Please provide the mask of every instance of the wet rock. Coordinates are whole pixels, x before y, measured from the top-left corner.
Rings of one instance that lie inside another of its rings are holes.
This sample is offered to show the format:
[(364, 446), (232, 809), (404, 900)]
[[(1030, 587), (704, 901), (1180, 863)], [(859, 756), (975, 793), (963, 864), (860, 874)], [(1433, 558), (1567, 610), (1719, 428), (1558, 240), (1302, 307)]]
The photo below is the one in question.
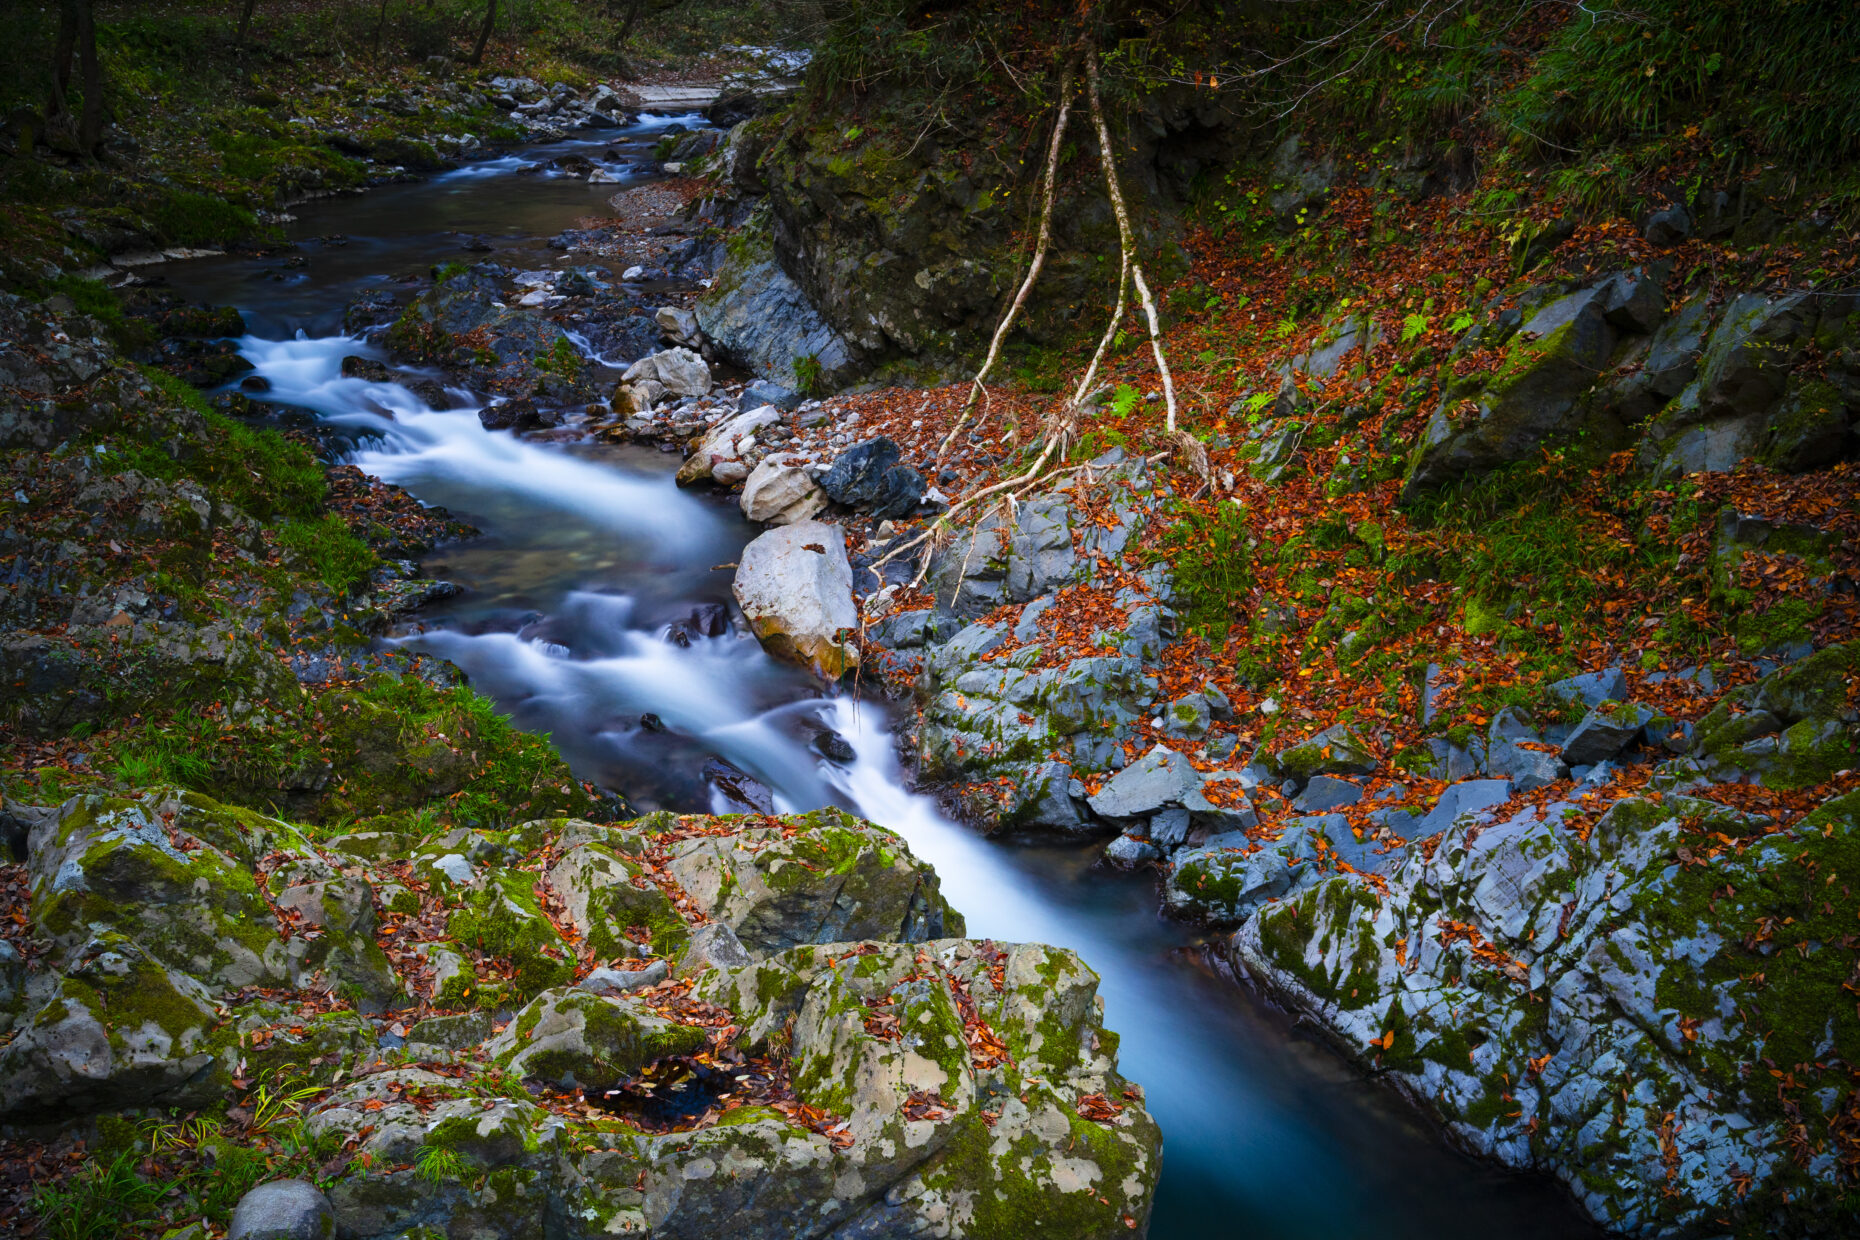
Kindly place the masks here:
[(479, 411), (479, 421), (487, 430), (528, 430), (555, 426), (559, 420), (559, 413), (555, 410), (540, 408), (534, 399), (529, 397), (516, 397), (487, 405)]
[(390, 373), (385, 363), (378, 360), (355, 355), (346, 355), (341, 361), (341, 374), (346, 378), (355, 378), (378, 383), (386, 383), (390, 381)]
[(1179, 805), (1185, 796), (1200, 789), (1201, 778), (1185, 756), (1159, 744), (1142, 757), (1116, 773), (1088, 802), (1093, 812), (1106, 819), (1123, 820), (1147, 817), (1172, 804)]
[(856, 445), (837, 457), (820, 480), (820, 488), (835, 502), (868, 511), (877, 518), (902, 517), (914, 511), (922, 500), (926, 485), (922, 475), (912, 467), (899, 463), (900, 452), (897, 445), (887, 437), (881, 436)]
[(1102, 854), (1103, 864), (1118, 869), (1134, 869), (1161, 860), (1163, 856), (1162, 850), (1154, 843), (1147, 839), (1124, 833), (1111, 841)]
[(748, 474), (739, 504), (748, 520), (775, 525), (782, 525), (810, 519), (827, 506), (827, 496), (808, 470), (792, 458), (769, 456)]
[(292, 1179), (268, 1182), (251, 1189), (237, 1203), (227, 1233), (227, 1240), (333, 1240), (336, 1233), (336, 1222), (329, 1200), (312, 1184), (303, 1180)]
[(759, 536), (744, 549), (733, 584), (734, 595), (753, 631), (772, 654), (806, 666), (833, 680), (858, 665), (858, 651), (851, 638), (860, 625), (851, 593), (851, 572), (840, 527), (809, 520), (773, 529)]

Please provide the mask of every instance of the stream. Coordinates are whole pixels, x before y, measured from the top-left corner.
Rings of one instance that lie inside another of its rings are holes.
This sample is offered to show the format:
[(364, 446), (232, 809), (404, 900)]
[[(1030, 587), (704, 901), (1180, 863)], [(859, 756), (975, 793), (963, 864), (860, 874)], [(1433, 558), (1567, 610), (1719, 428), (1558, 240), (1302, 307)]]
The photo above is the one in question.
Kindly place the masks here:
[[(705, 764), (719, 758), (768, 785), (782, 811), (838, 803), (897, 832), (937, 870), (970, 935), (1075, 948), (1102, 977), (1107, 1024), (1121, 1035), (1121, 1070), (1141, 1085), (1165, 1136), (1164, 1170), (1149, 1234), (1157, 1238), (1554, 1237), (1597, 1235), (1550, 1181), (1512, 1175), (1460, 1156), (1411, 1111), (1274, 1008), (1203, 968), (1190, 931), (1159, 918), (1153, 880), (1094, 869), (1095, 848), (991, 841), (946, 819), (930, 798), (908, 791), (883, 705), (826, 694), (818, 680), (769, 658), (740, 628), (701, 623), (729, 601), (729, 564), (755, 532), (728, 496), (681, 491), (672, 481), (677, 459), (653, 449), (556, 437), (537, 442), (481, 428), (469, 393), (456, 411), (434, 412), (404, 386), (341, 377), (343, 355), (384, 356), (339, 329), (344, 305), (398, 273), (461, 257), (458, 233), (492, 239), (497, 262), (534, 269), (562, 261), (541, 240), (604, 208), (614, 190), (648, 175), (650, 143), (670, 124), (698, 118), (643, 116), (637, 125), (546, 149), (590, 155), (621, 178), (620, 185), (516, 172), (531, 160), (505, 155), (422, 182), (298, 205), (291, 232), (308, 264), (287, 269), (278, 257), (201, 259), (160, 270), (188, 298), (239, 307), (248, 325), (240, 349), (272, 387), (263, 398), (316, 417), (359, 467), (475, 524), (484, 536), (434, 553), (426, 570), (464, 589), (400, 642), (452, 661), (523, 728), (548, 735), (579, 776), (622, 789), (637, 807), (709, 812), (730, 808), (704, 777)], [(828, 729), (846, 739), (855, 757), (823, 758), (816, 738)]]

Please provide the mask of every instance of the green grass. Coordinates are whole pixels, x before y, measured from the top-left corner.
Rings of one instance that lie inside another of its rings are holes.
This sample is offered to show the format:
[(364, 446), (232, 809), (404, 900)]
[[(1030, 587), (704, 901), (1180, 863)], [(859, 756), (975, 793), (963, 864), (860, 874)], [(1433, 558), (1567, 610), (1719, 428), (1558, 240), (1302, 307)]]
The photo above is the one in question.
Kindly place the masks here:
[(210, 195), (180, 190), (170, 190), (148, 205), (145, 214), (163, 242), (181, 246), (205, 246), (247, 236), (257, 231), (257, 218), (249, 209)]
[(204, 418), (210, 430), (195, 453), (181, 460), (149, 445), (124, 450), (133, 454), (135, 467), (161, 478), (191, 477), (213, 490), (216, 495), (262, 522), (283, 519), (309, 520), (320, 515), (328, 494), (323, 468), (309, 450), (268, 429), (252, 427), (212, 410), (189, 384), (156, 368), (144, 367), (141, 373), (166, 396)]
[(124, 1149), (107, 1162), (95, 1160), (61, 1184), (41, 1186), (33, 1191), (31, 1202), (45, 1240), (116, 1240), (130, 1230), (154, 1225), (162, 1221), (169, 1185), (144, 1179), (136, 1173), (137, 1151)]
[(378, 558), (338, 515), (332, 513), (313, 519), (298, 519), (287, 522), (278, 532), (279, 543), (295, 560), (334, 592), (345, 595), (362, 583), (379, 563)]
[(1237, 610), (1252, 582), (1248, 523), (1245, 511), (1232, 501), (1215, 503), (1212, 512), (1179, 505), (1151, 552), (1152, 561), (1168, 563), (1178, 595), (1178, 610), (1185, 628), (1204, 637), (1218, 649), (1237, 620)]

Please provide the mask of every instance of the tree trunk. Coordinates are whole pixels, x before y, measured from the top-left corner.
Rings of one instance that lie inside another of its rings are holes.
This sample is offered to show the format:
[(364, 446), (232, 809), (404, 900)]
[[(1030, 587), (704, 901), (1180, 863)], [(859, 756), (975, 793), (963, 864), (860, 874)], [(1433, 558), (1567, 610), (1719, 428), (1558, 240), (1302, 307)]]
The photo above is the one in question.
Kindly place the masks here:
[(487, 7), (469, 63), (476, 65), (481, 64), (486, 47), (494, 26), (497, 12), (497, 0), (487, 0)]
[(46, 110), (46, 118), (48, 123), (66, 116), (68, 109), (66, 94), (69, 86), (72, 61), (76, 43), (78, 24), (75, 4), (70, 0), (61, 0), (59, 30), (53, 54), (53, 86)]
[(103, 94), (101, 69), (97, 54), (93, 11), (90, 0), (73, 0), (73, 5), (78, 11), (77, 43), (84, 96), (84, 102), (78, 136), (82, 151), (87, 155), (95, 154), (100, 147), (103, 118)]
[[(46, 135), (48, 146), (81, 156), (92, 156), (100, 145), (103, 111), (101, 68), (96, 53), (94, 17), (90, 0), (60, 0), (60, 26), (54, 49), (53, 83), (46, 109)], [(71, 116), (69, 99), (74, 54), (78, 62), (83, 103), (80, 117)]]
[(250, 23), (258, 0), (244, 0), (235, 38), (236, 45), (243, 47), (246, 40)]
[(1139, 259), (1126, 205), (1115, 169), (1115, 158), (1101, 103), (1097, 62), (1095, 56), (1087, 55), (1088, 97), (1092, 117), (1097, 133), (1108, 194), (1113, 207), (1119, 229), (1121, 250), (1128, 265), (1134, 286), (1146, 315), (1151, 345), (1162, 383), (1166, 406), (1166, 429), (1172, 436), (1176, 429), (1177, 404), (1172, 375), (1163, 350), (1158, 312)]
[(630, 0), (619, 29), (614, 38), (613, 47), (616, 52), (622, 51), (629, 40), (635, 26), (645, 7), (645, 0)]
[(388, 0), (381, 0), (373, 44), (372, 59), (378, 62), (380, 55), (388, 9)]

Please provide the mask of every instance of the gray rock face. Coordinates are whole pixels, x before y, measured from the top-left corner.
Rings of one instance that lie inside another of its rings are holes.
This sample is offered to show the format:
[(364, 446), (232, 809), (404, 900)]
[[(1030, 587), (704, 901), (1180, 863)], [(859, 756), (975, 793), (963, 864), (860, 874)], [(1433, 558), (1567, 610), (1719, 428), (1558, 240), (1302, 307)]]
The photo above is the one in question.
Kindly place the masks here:
[[(1431, 857), (1412, 852), (1388, 873), (1384, 892), (1350, 876), (1328, 877), (1261, 907), (1229, 940), (1232, 960), (1430, 1107), (1467, 1147), (1511, 1165), (1546, 1168), (1559, 1177), (1603, 1225), (1639, 1235), (1676, 1235), (1711, 1227), (1747, 1193), (1782, 1184), (1803, 1185), (1802, 1168), (1777, 1142), (1784, 1119), (1743, 1084), (1777, 1048), (1827, 1044), (1822, 1012), (1834, 1010), (1835, 967), (1813, 982), (1825, 946), (1807, 926), (1758, 951), (1722, 929), (1754, 923), (1766, 874), (1815, 869), (1847, 846), (1860, 822), (1860, 799), (1851, 793), (1817, 810), (1801, 832), (1765, 835), (1762, 823), (1716, 803), (1682, 797), (1619, 801), (1582, 839), (1563, 825), (1571, 805), (1529, 809), (1474, 834), (1448, 831)], [(1782, 985), (1829, 997), (1799, 1024), (1756, 1015), (1760, 988)], [(1752, 844), (1708, 867), (1674, 865), (1674, 851), (1716, 830)], [(1837, 1189), (1819, 1177), (1789, 1211), (1807, 1234)], [(1848, 1083), (1802, 1111), (1811, 1128), (1831, 1122), (1836, 1094)], [(1608, 1173), (1597, 1176), (1592, 1141), (1608, 1142)], [(1510, 1093), (1511, 1105), (1493, 1110), (1485, 1100)], [(1612, 1105), (1625, 1089), (1634, 1105)], [(1452, 926), (1477, 926), (1473, 939)]]
[(1565, 742), (1562, 753), (1563, 760), (1571, 766), (1593, 764), (1613, 757), (1640, 738), (1647, 724), (1658, 716), (1658, 712), (1642, 704), (1605, 701), (1592, 709)]
[(1475, 779), (1449, 784), (1442, 793), (1434, 808), (1415, 826), (1414, 833), (1418, 838), (1449, 828), (1460, 815), (1485, 810), (1505, 802), (1512, 794), (1512, 786), (1507, 779)]
[(859, 365), (852, 345), (830, 326), (776, 260), (766, 243), (743, 263), (733, 259), (719, 268), (710, 292), (694, 307), (698, 325), (711, 342), (735, 364), (776, 383), (791, 383), (810, 363), (818, 368), (819, 382), (831, 388), (851, 379)]
[(897, 444), (884, 435), (853, 446), (836, 458), (827, 472), (820, 480), (820, 488), (835, 502), (868, 511), (875, 517), (894, 518), (908, 515), (921, 503), (926, 487), (925, 479), (916, 469), (900, 463), (900, 453)]
[(1478, 372), (1450, 383), (1413, 454), (1403, 493), (1404, 501), (1457, 478), (1481, 474), (1534, 453), (1548, 438), (1573, 430), (1581, 415), (1578, 399), (1593, 386), (1606, 365), (1617, 336), (1603, 314), (1606, 303), (1600, 288), (1568, 295), (1537, 310), (1510, 339), (1503, 363), (1496, 370)]
[(227, 1233), (227, 1240), (333, 1240), (336, 1233), (336, 1220), (329, 1201), (320, 1190), (306, 1181), (293, 1179), (267, 1182), (251, 1189), (240, 1200), (234, 1211)]
[(1363, 790), (1359, 785), (1346, 780), (1321, 775), (1311, 779), (1300, 794), (1293, 802), (1293, 808), (1302, 813), (1317, 813), (1340, 808), (1356, 803), (1362, 798)]
[(851, 592), (851, 572), (840, 527), (809, 520), (773, 529), (759, 536), (744, 549), (733, 584), (733, 593), (748, 623), (772, 654), (808, 666), (831, 680), (856, 667), (859, 653), (851, 638), (859, 623)]
[(1200, 789), (1201, 779), (1186, 757), (1158, 744), (1148, 753), (1119, 772), (1088, 800), (1092, 810), (1101, 817), (1115, 820), (1147, 817), (1171, 804), (1180, 804), (1184, 797)]
[(1072, 510), (1068, 498), (1057, 494), (1037, 498), (1019, 506), (1011, 538), (1005, 582), (1006, 596), (1013, 601), (1027, 601), (1070, 582), (1077, 562), (1072, 543)]
[(1496, 741), (1488, 747), (1485, 764), (1487, 773), (1499, 780), (1509, 781), (1518, 792), (1528, 792), (1568, 777), (1568, 765), (1553, 752), (1528, 746), (1534, 742), (1521, 743), (1510, 740)]

